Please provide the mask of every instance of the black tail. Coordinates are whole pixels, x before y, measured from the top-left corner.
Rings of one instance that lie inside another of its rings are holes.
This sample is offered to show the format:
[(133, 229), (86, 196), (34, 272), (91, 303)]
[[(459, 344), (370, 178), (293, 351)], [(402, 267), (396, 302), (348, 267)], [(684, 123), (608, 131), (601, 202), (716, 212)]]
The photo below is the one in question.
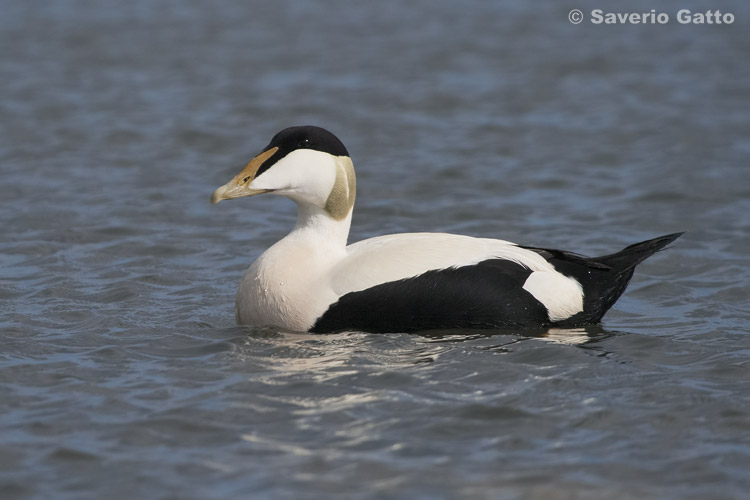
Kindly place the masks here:
[(582, 286), (584, 293), (584, 311), (559, 323), (560, 326), (568, 327), (599, 322), (603, 316), (624, 292), (637, 265), (685, 233), (680, 232), (667, 235), (631, 245), (616, 253), (594, 258), (589, 258), (571, 253), (551, 250), (533, 249), (539, 252), (560, 272), (576, 279)]
[(667, 235), (631, 245), (616, 253), (591, 259), (596, 262), (605, 265), (609, 270), (591, 274), (591, 278), (588, 283), (581, 283), (584, 291), (584, 306), (583, 317), (585, 323), (598, 323), (604, 315), (614, 304), (624, 292), (632, 276), (637, 265), (678, 238), (685, 233), (681, 232)]
[(621, 272), (632, 270), (644, 260), (674, 241), (685, 232), (678, 232), (631, 245), (616, 253), (592, 259), (598, 262)]

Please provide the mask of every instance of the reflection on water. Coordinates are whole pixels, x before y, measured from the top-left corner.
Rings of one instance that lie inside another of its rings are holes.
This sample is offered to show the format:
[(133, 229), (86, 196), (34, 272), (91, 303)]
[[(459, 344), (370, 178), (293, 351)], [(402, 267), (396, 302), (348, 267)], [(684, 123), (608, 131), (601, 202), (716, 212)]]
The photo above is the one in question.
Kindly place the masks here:
[(552, 328), (548, 329), (544, 335), (540, 335), (539, 338), (545, 340), (556, 343), (571, 345), (583, 345), (596, 343), (616, 335), (616, 333), (608, 331), (598, 325), (593, 325), (588, 327), (564, 329)]
[(470, 330), (466, 331), (446, 330), (439, 330), (424, 332), (417, 334), (432, 343), (472, 341), (483, 338), (489, 338), (497, 336), (510, 336), (517, 337), (513, 343), (529, 338), (535, 338), (557, 343), (572, 345), (581, 345), (600, 341), (617, 334), (607, 330), (600, 325), (588, 325), (578, 328), (512, 328), (493, 330)]
[(240, 327), (246, 336), (233, 338), (235, 355), (250, 360), (258, 367), (263, 367), (265, 375), (264, 381), (273, 385), (278, 383), (270, 381), (279, 377), (303, 375), (311, 381), (324, 382), (344, 376), (351, 376), (360, 372), (364, 366), (379, 370), (394, 370), (416, 366), (427, 363), (440, 363), (442, 358), (463, 350), (491, 351), (495, 353), (511, 353), (517, 351), (526, 342), (540, 342), (580, 347), (597, 355), (607, 355), (604, 341), (622, 333), (609, 331), (599, 325), (592, 325), (583, 328), (561, 329), (553, 328), (545, 329), (469, 330), (460, 332), (455, 330), (423, 332), (419, 334), (372, 334), (353, 332), (320, 335), (295, 332), (284, 332), (274, 328)]

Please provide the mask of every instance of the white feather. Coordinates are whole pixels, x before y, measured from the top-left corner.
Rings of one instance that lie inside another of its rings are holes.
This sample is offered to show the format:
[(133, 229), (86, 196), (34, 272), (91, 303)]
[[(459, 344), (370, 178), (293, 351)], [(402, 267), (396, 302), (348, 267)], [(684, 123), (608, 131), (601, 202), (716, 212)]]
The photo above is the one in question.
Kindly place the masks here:
[(531, 273), (524, 284), (523, 288), (530, 293), (546, 307), (550, 321), (561, 321), (583, 311), (583, 290), (579, 282), (572, 278), (567, 277), (553, 270), (554, 271), (538, 271)]
[(333, 288), (339, 294), (362, 290), (381, 283), (417, 276), (431, 270), (472, 265), (491, 258), (501, 258), (513, 261), (533, 270), (554, 270), (543, 258), (534, 252), (523, 249), (507, 241), (488, 239), (441, 233), (406, 233), (383, 236), (361, 241), (348, 246), (346, 257), (336, 264), (331, 275)]

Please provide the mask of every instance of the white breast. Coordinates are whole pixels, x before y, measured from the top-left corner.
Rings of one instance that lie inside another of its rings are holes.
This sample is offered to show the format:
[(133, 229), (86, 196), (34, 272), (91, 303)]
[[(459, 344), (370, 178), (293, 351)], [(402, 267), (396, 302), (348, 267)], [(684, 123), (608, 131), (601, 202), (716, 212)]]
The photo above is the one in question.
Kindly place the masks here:
[(336, 253), (316, 245), (297, 241), (289, 235), (264, 252), (247, 271), (241, 281), (236, 300), (236, 310), (238, 324), (274, 325), (300, 331), (308, 330), (319, 316), (338, 298), (329, 285), (331, 268), (344, 256), (341, 252)]

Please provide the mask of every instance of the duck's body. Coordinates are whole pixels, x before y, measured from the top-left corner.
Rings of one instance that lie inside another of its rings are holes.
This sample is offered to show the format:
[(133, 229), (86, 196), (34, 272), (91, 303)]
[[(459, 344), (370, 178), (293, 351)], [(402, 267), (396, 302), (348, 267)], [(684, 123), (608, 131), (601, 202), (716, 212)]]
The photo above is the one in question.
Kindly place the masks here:
[(245, 273), (237, 293), (236, 314), (238, 324), (271, 325), (299, 331), (327, 332), (349, 330), (379, 332), (463, 328), (495, 328), (507, 326), (570, 326), (598, 322), (625, 288), (637, 264), (678, 237), (677, 233), (629, 247), (618, 254), (591, 259), (565, 252), (524, 247), (506, 241), (437, 233), (409, 233), (375, 237), (346, 246), (355, 195), (354, 169), (345, 148), (332, 133), (316, 127), (294, 127), (278, 133), (271, 142), (237, 177), (214, 193), (212, 201), (270, 192), (283, 195), (299, 204), (298, 222), (292, 232), (263, 253)]

